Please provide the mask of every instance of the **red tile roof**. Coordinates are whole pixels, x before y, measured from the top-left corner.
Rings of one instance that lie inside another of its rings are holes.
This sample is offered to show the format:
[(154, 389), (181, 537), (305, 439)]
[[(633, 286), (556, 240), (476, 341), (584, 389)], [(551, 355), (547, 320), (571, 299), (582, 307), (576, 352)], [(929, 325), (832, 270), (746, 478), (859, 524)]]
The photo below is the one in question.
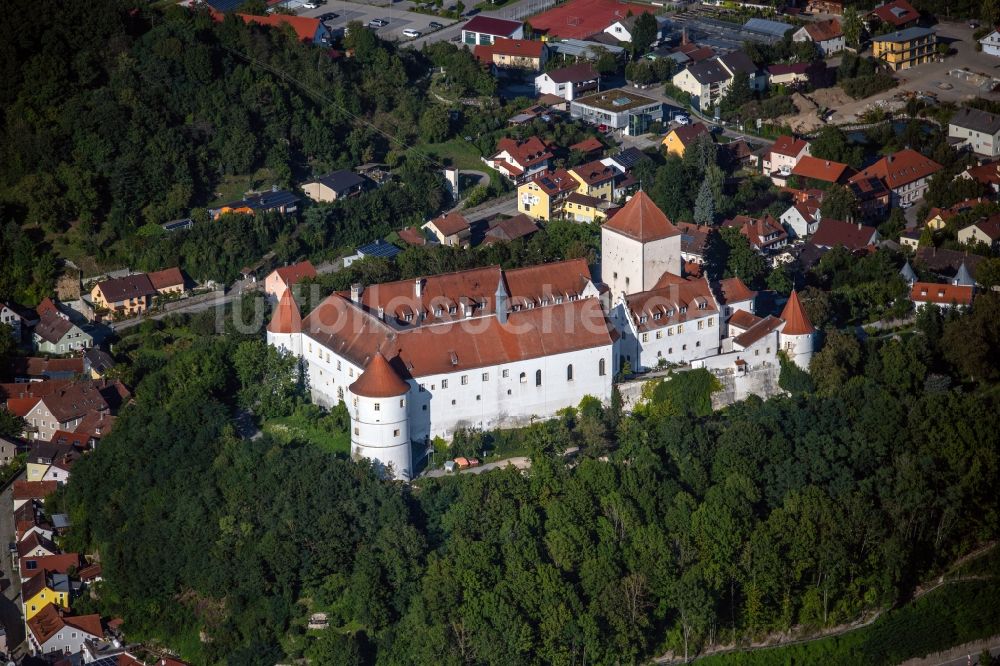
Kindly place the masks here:
[(607, 182), (615, 177), (616, 171), (609, 166), (604, 165), (601, 161), (596, 160), (571, 168), (572, 173), (579, 177), (589, 186), (592, 186)]
[(809, 242), (817, 247), (829, 247), (844, 246), (851, 250), (860, 250), (869, 246), (877, 236), (877, 230), (873, 227), (856, 224), (830, 218), (822, 218), (816, 232)]
[(782, 135), (776, 139), (771, 148), (771, 153), (792, 157), (798, 156), (803, 150), (809, 146), (809, 143), (802, 139), (786, 135)]
[(43, 499), (54, 492), (58, 487), (57, 481), (35, 481), (19, 480), (14, 482), (13, 487), (13, 498), (16, 500), (22, 500)]
[(178, 286), (184, 286), (185, 281), (180, 269), (176, 267), (172, 267), (159, 271), (148, 273), (147, 276), (153, 287), (158, 290), (170, 288)]
[(760, 340), (778, 328), (783, 323), (782, 320), (772, 316), (768, 316), (755, 324), (749, 329), (733, 339), (734, 344), (742, 348), (748, 347)]
[(403, 395), (408, 392), (410, 387), (408, 383), (404, 381), (380, 352), (376, 352), (357, 380), (349, 386), (349, 390), (356, 395), (372, 398), (385, 398)]
[(968, 175), (972, 180), (986, 184), (995, 186), (1000, 185), (1000, 161), (998, 161), (968, 168), (964, 173)]
[(851, 179), (853, 180), (863, 177), (876, 177), (883, 181), (890, 189), (895, 190), (918, 180), (932, 175), (942, 169), (941, 165), (912, 149), (906, 149), (884, 157), (862, 171)]
[(42, 398), (43, 403), (60, 423), (82, 417), (87, 414), (93, 412), (109, 411), (112, 406), (108, 399), (115, 400), (115, 383), (104, 380), (88, 380), (73, 382), (61, 389)]
[(423, 246), (427, 244), (427, 239), (420, 230), (415, 227), (408, 227), (401, 230), (397, 234), (402, 241), (412, 246)]
[(785, 323), (782, 333), (786, 335), (802, 335), (815, 333), (815, 329), (806, 314), (797, 294), (797, 291), (793, 289), (780, 317)]
[(570, 192), (575, 191), (580, 184), (564, 169), (560, 168), (554, 170), (550, 169), (540, 173), (533, 177), (531, 182), (549, 196), (556, 196)]
[(702, 122), (698, 122), (688, 125), (678, 126), (671, 131), (685, 147), (691, 144), (700, 136), (710, 134), (707, 128)]
[(520, 214), (510, 218), (501, 220), (491, 227), (486, 233), (485, 243), (504, 241), (510, 241), (528, 236), (538, 231), (539, 227), (531, 218), (524, 214)]
[(675, 226), (644, 191), (640, 191), (627, 202), (623, 208), (604, 224), (604, 228), (612, 230), (641, 242), (648, 242), (681, 234), (680, 230)]
[(971, 305), (974, 295), (974, 286), (968, 286), (920, 282), (916, 282), (911, 286), (910, 299), (917, 303), (955, 304), (965, 306)]
[(59, 315), (60, 311), (58, 307), (51, 298), (45, 297), (36, 308), (36, 313), (41, 317), (50, 314)]
[(437, 228), (439, 232), (445, 236), (451, 236), (461, 233), (470, 229), (470, 225), (468, 221), (464, 216), (457, 212), (451, 212), (432, 220), (432, 224)]
[(742, 235), (755, 247), (759, 249), (765, 249), (787, 240), (787, 233), (782, 225), (770, 213), (761, 218), (753, 218), (743, 215), (738, 215), (731, 219), (724, 222), (723, 226), (739, 228)]
[(869, 13), (875, 16), (882, 21), (895, 27), (899, 27), (908, 23), (916, 21), (920, 18), (920, 15), (907, 0), (894, 0), (877, 7)]
[(20, 398), (9, 398), (6, 402), (6, 409), (14, 415), (22, 418), (27, 416), (40, 400), (40, 397), (22, 397)]
[(292, 294), (291, 289), (286, 289), (283, 293), (275, 309), (267, 330), (272, 333), (283, 334), (299, 333), (301, 330), (301, 314)]
[(78, 553), (63, 553), (57, 555), (34, 557), (28, 557), (20, 558), (20, 573), (22, 578), (25, 578), (40, 570), (61, 573), (66, 573), (69, 569), (78, 567), (80, 562), (80, 557)]
[(761, 321), (762, 319), (745, 310), (740, 309), (734, 312), (728, 321), (729, 326), (740, 328), (745, 331), (748, 330)]
[(57, 546), (49, 540), (39, 535), (38, 532), (33, 532), (17, 544), (17, 550), (20, 558), (30, 557), (33, 551), (40, 549), (45, 553), (47, 552), (49, 556), (58, 554), (59, 550)]
[(505, 152), (509, 155), (514, 164), (523, 170), (527, 170), (551, 159), (553, 155), (548, 145), (536, 135), (523, 140), (518, 140), (507, 137), (500, 139), (497, 144), (497, 151), (491, 159), (496, 159), (500, 153)]
[(718, 307), (705, 278), (688, 280), (680, 279), (670, 284), (626, 296), (626, 304), (639, 331), (648, 331), (698, 319), (718, 313)]
[(807, 155), (801, 158), (791, 171), (792, 175), (831, 183), (839, 183), (854, 172), (848, 165)]
[(284, 283), (286, 287), (290, 287), (304, 278), (315, 278), (318, 274), (310, 261), (306, 260), (298, 263), (277, 268), (274, 272), (278, 274), (280, 280)]
[(619, 0), (574, 0), (570, 2), (561, 3), (531, 18), (530, 23), (535, 32), (563, 38), (585, 39), (600, 33), (615, 21), (623, 19), (629, 11), (636, 16), (645, 12), (651, 12), (654, 8), (647, 5), (623, 2)]
[(57, 343), (73, 328), (73, 324), (66, 318), (49, 310), (40, 316), (40, 320), (34, 330), (35, 334), (44, 340), (53, 344)]
[(31, 377), (44, 377), (49, 374), (64, 373), (82, 374), (84, 369), (83, 357), (68, 358), (19, 357), (11, 361), (11, 369), (15, 375)]
[(1000, 214), (995, 214), (987, 219), (979, 221), (974, 225), (988, 237), (992, 241), (997, 241), (1000, 237)]
[(843, 36), (843, 32), (840, 22), (834, 18), (807, 24), (804, 28), (814, 42), (821, 42), (831, 40)]
[(758, 293), (750, 289), (737, 277), (731, 277), (719, 281), (718, 285), (721, 296), (720, 303), (725, 304), (729, 304), (754, 299)]
[(92, 412), (84, 416), (76, 428), (75, 434), (84, 434), (91, 438), (99, 439), (104, 436), (108, 435), (112, 430), (117, 417), (105, 412)]
[(103, 638), (103, 630), (99, 615), (73, 616), (62, 616), (54, 604), (48, 604), (27, 622), (28, 628), (34, 637), (38, 645), (43, 645), (58, 633), (68, 626), (87, 633), (97, 638)]
[[(585, 61), (577, 64), (550, 71), (548, 75), (551, 80), (557, 83), (578, 83), (597, 79), (599, 75), (593, 67), (591, 63)], [(562, 97), (560, 101), (565, 101)]]
[(157, 293), (149, 278), (146, 274), (135, 274), (118, 278), (114, 278), (100, 282), (97, 285), (105, 300), (111, 304), (135, 298), (140, 298)]
[[(492, 46), (488, 47), (492, 54), (513, 57), (540, 58), (545, 48), (545, 43), (541, 41), (503, 38), (497, 37)], [(477, 58), (480, 47), (476, 46), (476, 50)]]
[(603, 150), (604, 147), (600, 140), (594, 137), (590, 137), (582, 141), (572, 145), (568, 149), (573, 152), (575, 150), (587, 154), (594, 152)]

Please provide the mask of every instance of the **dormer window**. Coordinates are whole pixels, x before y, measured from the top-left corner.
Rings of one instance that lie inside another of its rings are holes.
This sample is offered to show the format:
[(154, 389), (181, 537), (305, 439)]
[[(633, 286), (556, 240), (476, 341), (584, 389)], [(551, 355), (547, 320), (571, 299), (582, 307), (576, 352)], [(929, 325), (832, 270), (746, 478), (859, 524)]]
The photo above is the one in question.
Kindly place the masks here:
[(661, 317), (661, 313), (657, 312), (658, 313), (654, 313), (653, 318), (655, 320), (659, 320)]
[(646, 323), (648, 318), (646, 315), (642, 315), (641, 317), (640, 315), (639, 322), (641, 324)]
[(687, 312), (687, 308), (686, 306), (680, 308), (680, 312), (681, 314), (685, 314)]
[(563, 301), (563, 297), (561, 296), (556, 296), (555, 299), (555, 303), (557, 304), (561, 304)]
[(453, 315), (457, 313), (457, 307), (455, 306), (451, 306), (449, 309), (449, 314)]
[(411, 313), (407, 313), (404, 317), (404, 320), (407, 322), (411, 322), (413, 318), (413, 316)]
[(441, 317), (443, 313), (443, 308), (439, 307), (435, 309), (435, 316), (437, 317)]

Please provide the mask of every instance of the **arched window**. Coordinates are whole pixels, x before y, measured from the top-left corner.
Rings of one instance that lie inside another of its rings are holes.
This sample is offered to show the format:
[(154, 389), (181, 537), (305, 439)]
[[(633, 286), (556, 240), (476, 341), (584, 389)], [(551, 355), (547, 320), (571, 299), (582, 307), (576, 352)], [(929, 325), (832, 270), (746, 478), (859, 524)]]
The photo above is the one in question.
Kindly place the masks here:
[(599, 359), (599, 376), (605, 376), (606, 372), (606, 365), (605, 360), (606, 359), (603, 358)]
[(573, 365), (568, 363), (567, 368), (567, 381), (572, 381), (573, 379)]
[(535, 377), (535, 382), (536, 386), (541, 386), (542, 382), (542, 373), (540, 369), (536, 370)]
[(526, 374), (527, 373), (521, 372), (519, 376), (519, 379), (520, 383), (526, 383)]

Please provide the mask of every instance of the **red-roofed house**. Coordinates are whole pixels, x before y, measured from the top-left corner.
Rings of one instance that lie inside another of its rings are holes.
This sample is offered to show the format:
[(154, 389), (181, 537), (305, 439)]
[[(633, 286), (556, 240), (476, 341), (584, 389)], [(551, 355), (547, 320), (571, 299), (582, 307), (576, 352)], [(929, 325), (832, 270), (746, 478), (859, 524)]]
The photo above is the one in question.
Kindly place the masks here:
[(684, 155), (686, 148), (695, 142), (698, 137), (709, 134), (708, 128), (702, 122), (699, 122), (688, 125), (682, 125), (670, 130), (661, 142), (668, 154), (675, 154), (681, 157)]
[(452, 212), (440, 216), (424, 224), (422, 228), (435, 236), (442, 245), (458, 247), (468, 247), (471, 239), (471, 227), (467, 219), (458, 212)]
[(185, 291), (185, 279), (180, 269), (176, 267), (160, 270), (146, 274), (154, 289), (161, 295), (168, 294), (183, 295)]
[(567, 101), (571, 101), (582, 94), (598, 88), (600, 80), (600, 76), (589, 62), (584, 62), (543, 73), (535, 78), (535, 88), (540, 95), (549, 94), (556, 95)]
[(810, 144), (802, 139), (787, 135), (782, 135), (776, 139), (770, 150), (763, 158), (762, 165), (763, 173), (771, 178), (772, 182), (780, 186), (784, 185), (795, 167), (801, 159), (810, 155)]
[(916, 25), (920, 18), (920, 13), (906, 0), (894, 0), (891, 2), (885, 3), (872, 10), (868, 15), (871, 22), (880, 22), (897, 30), (899, 30)]
[(769, 214), (759, 218), (753, 218), (743, 215), (738, 215), (723, 223), (723, 227), (736, 227), (755, 249), (763, 253), (771, 252), (787, 245), (788, 235), (781, 223)]
[(994, 193), (1000, 193), (1000, 161), (996, 161), (978, 166), (971, 167), (962, 172), (959, 177), (977, 182), (989, 186)]
[(71, 655), (79, 653), (83, 650), (85, 642), (89, 640), (101, 640), (104, 634), (99, 615), (73, 616), (63, 616), (55, 605), (49, 604), (27, 621), (29, 645), (33, 655), (38, 656), (58, 654), (63, 655)]
[(873, 227), (827, 218), (823, 218), (820, 222), (818, 227), (810, 242), (818, 248), (831, 248), (839, 246), (843, 246), (852, 251), (864, 250), (873, 245), (879, 240), (878, 231)]
[(911, 286), (910, 299), (916, 308), (925, 305), (933, 305), (943, 310), (947, 310), (953, 307), (967, 307), (971, 306), (975, 293), (975, 286), (916, 282)]
[(277, 268), (266, 277), (264, 290), (270, 300), (275, 303), (279, 301), (284, 291), (304, 278), (315, 278), (318, 274), (310, 261), (306, 260), (298, 263)]
[(891, 193), (891, 201), (892, 205), (912, 204), (923, 197), (929, 185), (930, 178), (944, 167), (913, 149), (905, 149), (884, 157), (851, 178), (852, 182), (861, 178), (875, 177), (882, 181)]
[(65, 573), (71, 569), (77, 569), (80, 564), (80, 555), (76, 553), (62, 553), (54, 555), (35, 557), (36, 556), (19, 557), (19, 567), (22, 580), (29, 578), (36, 573), (43, 570), (51, 572)]
[(548, 220), (557, 218), (563, 214), (563, 206), (570, 194), (577, 190), (579, 183), (564, 169), (542, 171), (529, 181), (522, 183), (518, 188), (518, 211), (526, 214), (536, 220)]
[(844, 184), (854, 172), (848, 165), (807, 155), (801, 158), (793, 168), (790, 174), (806, 182), (807, 187), (810, 180), (832, 184)]
[(840, 22), (835, 18), (825, 20), (807, 24), (794, 33), (792, 39), (796, 42), (813, 42), (824, 58), (841, 51), (845, 48), (845, 41)]
[(535, 40), (496, 38), (491, 45), (479, 45), (474, 48), (474, 55), (479, 61), (499, 69), (525, 69), (535, 71), (540, 71), (548, 60), (548, 50), (544, 42)]
[(969, 244), (984, 243), (992, 249), (1000, 248), (1000, 214), (996, 214), (986, 219), (982, 220), (960, 230), (957, 235), (959, 242)]
[(548, 145), (536, 135), (527, 139), (519, 140), (504, 137), (497, 142), (497, 152), (486, 160), (486, 164), (500, 172), (505, 177), (517, 184), (531, 180), (535, 175), (549, 168), (553, 155)]
[[(265, 26), (281, 30), (289, 30), (293, 32), (299, 41), (308, 42), (319, 45), (327, 45), (330, 41), (330, 32), (324, 23), (317, 18), (311, 18), (287, 14), (254, 15), (246, 14), (237, 14), (245, 23)], [(226, 15), (212, 10), (212, 18), (221, 23)]]

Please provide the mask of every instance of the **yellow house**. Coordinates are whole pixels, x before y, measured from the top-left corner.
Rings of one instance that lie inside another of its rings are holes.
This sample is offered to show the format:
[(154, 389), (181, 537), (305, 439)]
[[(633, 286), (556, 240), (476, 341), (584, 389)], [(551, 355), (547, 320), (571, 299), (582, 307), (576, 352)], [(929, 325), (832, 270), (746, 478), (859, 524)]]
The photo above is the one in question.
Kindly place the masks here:
[(930, 29), (918, 27), (912, 27), (904, 30), (872, 38), (873, 57), (883, 60), (892, 71), (897, 71), (933, 61), (937, 58), (936, 48), (937, 40), (935, 32)]
[(619, 208), (609, 201), (585, 195), (578, 192), (573, 192), (567, 198), (563, 206), (563, 216), (567, 219), (577, 222), (586, 223), (601, 222)]
[(146, 274), (135, 274), (119, 278), (114, 278), (97, 283), (91, 290), (91, 297), (94, 308), (98, 310), (106, 310), (118, 315), (133, 316), (143, 313), (151, 306), (152, 298), (158, 293)]
[(613, 199), (614, 180), (616, 173), (612, 167), (605, 165), (598, 160), (574, 167), (568, 171), (570, 176), (578, 182), (576, 190), (580, 194), (599, 199), (609, 200)]
[(678, 126), (670, 131), (661, 142), (667, 154), (674, 154), (683, 158), (687, 146), (691, 145), (697, 138), (703, 134), (709, 134), (707, 127), (701, 122), (688, 125)]
[(526, 214), (536, 220), (551, 220), (562, 216), (565, 201), (579, 186), (579, 182), (575, 179), (564, 169), (557, 169), (544, 171), (531, 180), (518, 186), (518, 211)]
[(57, 573), (48, 574), (43, 570), (25, 581), (22, 585), (23, 610), (25, 620), (30, 620), (49, 604), (54, 604), (66, 610), (70, 610), (70, 584), (68, 575)]

